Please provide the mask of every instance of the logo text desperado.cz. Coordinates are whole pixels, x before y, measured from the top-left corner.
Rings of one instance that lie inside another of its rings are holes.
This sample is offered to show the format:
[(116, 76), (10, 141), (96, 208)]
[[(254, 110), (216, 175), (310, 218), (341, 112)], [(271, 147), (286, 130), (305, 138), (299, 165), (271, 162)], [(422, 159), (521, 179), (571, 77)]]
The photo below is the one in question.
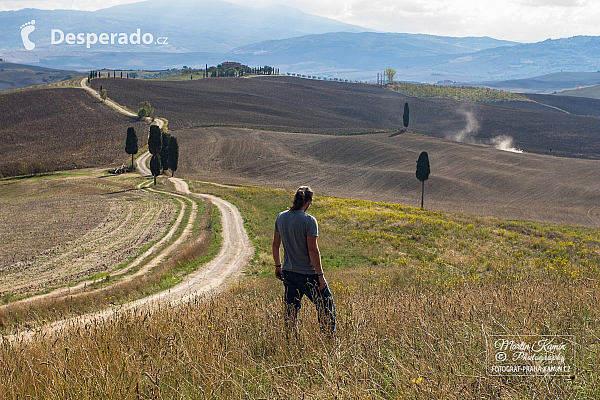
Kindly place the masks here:
[[(154, 36), (150, 33), (145, 33), (142, 35), (140, 29), (129, 35), (125, 33), (102, 33), (98, 34), (94, 33), (69, 33), (65, 34), (61, 29), (51, 29), (51, 44), (54, 45), (64, 43), (68, 45), (80, 45), (85, 44), (87, 48), (91, 48), (92, 45), (99, 44), (103, 45), (114, 44), (126, 45), (128, 44), (137, 45), (144, 44), (149, 45), (154, 43)], [(160, 37), (156, 40), (156, 44), (162, 45), (167, 43), (167, 37)]]

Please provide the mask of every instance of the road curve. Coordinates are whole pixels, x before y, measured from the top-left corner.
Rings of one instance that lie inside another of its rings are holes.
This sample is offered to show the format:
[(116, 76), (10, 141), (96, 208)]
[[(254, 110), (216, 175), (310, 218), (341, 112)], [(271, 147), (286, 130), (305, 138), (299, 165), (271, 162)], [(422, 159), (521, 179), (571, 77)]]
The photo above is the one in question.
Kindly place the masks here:
[(185, 281), (167, 291), (130, 303), (129, 308), (158, 301), (166, 300), (173, 304), (188, 300), (194, 296), (222, 289), (227, 282), (237, 277), (242, 267), (246, 265), (254, 253), (254, 249), (248, 237), (241, 214), (234, 205), (218, 197), (206, 194), (191, 193), (186, 182), (178, 178), (170, 178), (178, 192), (202, 198), (211, 202), (221, 211), (222, 243), (220, 251), (216, 257), (201, 269), (188, 275)]
[[(132, 112), (127, 110), (123, 107), (117, 103), (109, 99), (105, 99), (104, 103), (120, 113), (137, 119), (138, 115)], [(85, 90), (94, 97), (100, 101), (103, 101), (99, 93), (95, 90), (87, 85), (87, 78), (83, 78), (80, 82), (81, 88)], [(155, 122), (157, 126), (162, 129), (164, 122), (163, 120), (157, 118), (153, 120), (147, 117), (144, 119), (149, 122)]]
[(146, 165), (146, 162), (148, 158), (150, 158), (150, 152), (146, 152), (136, 159), (136, 166), (138, 173), (145, 177), (152, 177), (151, 171), (150, 171)]
[[(44, 326), (35, 331), (27, 331), (1, 338), (13, 343), (28, 341), (36, 335), (44, 335), (64, 329), (71, 326), (106, 320), (122, 312), (148, 307), (155, 307), (158, 303), (174, 305), (191, 300), (195, 296), (212, 293), (224, 289), (227, 283), (239, 276), (240, 271), (249, 261), (254, 253), (254, 249), (247, 234), (241, 214), (234, 205), (218, 197), (206, 194), (191, 193), (186, 182), (178, 178), (169, 178), (174, 184), (177, 191), (183, 194), (195, 196), (212, 202), (219, 210), (221, 214), (222, 238), (221, 249), (216, 257), (199, 270), (187, 275), (184, 281), (168, 290), (141, 299), (108, 309), (58, 321)], [(143, 175), (151, 175), (145, 164), (145, 160), (149, 157), (149, 153), (144, 153), (138, 160), (138, 171)], [(81, 86), (99, 98), (98, 93), (84, 84), (87, 78), (81, 81)], [(119, 107), (121, 111), (126, 112), (129, 116), (133, 114)]]
[[(218, 255), (201, 270), (188, 275), (186, 282), (174, 287), (167, 293), (162, 293), (137, 301), (135, 305), (165, 298), (176, 298), (180, 300), (185, 299), (192, 295), (206, 292), (217, 289), (230, 279), (235, 277), (242, 267), (247, 264), (254, 252), (243, 223), (243, 219), (238, 209), (230, 203), (218, 197), (206, 194), (191, 193), (188, 186), (184, 180), (172, 177), (168, 179), (174, 183), (175, 189), (182, 194), (195, 196), (212, 202), (220, 210), (223, 237), (221, 250)], [(144, 176), (152, 175), (146, 166), (146, 160), (150, 157), (150, 153), (146, 152), (137, 159), (137, 171)]]
[[(213, 195), (191, 193), (186, 182), (178, 178), (169, 178), (174, 184), (177, 191), (184, 194), (199, 197), (211, 201), (220, 210), (222, 229), (222, 246), (218, 255), (202, 269), (187, 276), (186, 281), (164, 292), (127, 304), (126, 307), (136, 307), (142, 304), (158, 300), (180, 301), (192, 295), (207, 292), (218, 289), (228, 280), (235, 277), (248, 262), (254, 253), (253, 247), (249, 239), (243, 223), (243, 219), (238, 209), (230, 203)], [(137, 171), (143, 176), (152, 176), (150, 171), (146, 166), (146, 160), (150, 157), (150, 153), (146, 152), (137, 159)], [(123, 114), (136, 118), (137, 115), (123, 108), (109, 99), (104, 102)], [(100, 100), (100, 95), (86, 84), (87, 78), (83, 78), (81, 82), (81, 87)], [(162, 128), (164, 122), (159, 119), (154, 119), (158, 126)]]

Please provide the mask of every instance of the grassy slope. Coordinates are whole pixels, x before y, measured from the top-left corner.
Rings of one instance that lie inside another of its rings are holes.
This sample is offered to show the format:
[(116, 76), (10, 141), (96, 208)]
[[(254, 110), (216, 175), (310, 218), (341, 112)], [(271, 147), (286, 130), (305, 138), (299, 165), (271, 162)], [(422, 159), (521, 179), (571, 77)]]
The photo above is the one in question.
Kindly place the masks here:
[[(306, 304), (301, 313), (301, 334), (298, 344), (286, 344), (282, 323), (281, 284), (271, 278), (250, 278), (221, 296), (180, 307), (162, 307), (152, 314), (123, 316), (119, 320), (39, 339), (21, 349), (17, 346), (1, 346), (0, 370), (7, 379), (0, 381), (0, 389), (10, 397), (31, 395), (67, 398), (83, 397), (132, 399), (140, 397), (187, 398), (362, 398), (453, 399), (476, 398), (596, 398), (599, 392), (597, 345), (600, 291), (596, 278), (600, 257), (598, 232), (590, 229), (499, 220), (433, 212), (380, 203), (318, 197), (310, 211), (320, 220), (320, 245), (327, 276), (336, 300), (339, 334), (332, 343), (320, 340), (313, 308)], [(575, 358), (566, 360), (574, 367), (574, 379), (542, 377), (518, 378), (486, 375), (486, 334), (573, 334), (578, 348)], [(292, 193), (269, 189), (228, 189), (196, 184), (194, 189), (222, 196), (240, 207), (257, 248), (257, 259), (249, 269), (249, 275), (269, 277), (272, 272), (269, 253), (274, 215), (288, 206)]]
[(594, 85), (596, 86), (587, 87), (579, 89), (574, 90), (570, 90), (564, 91), (559, 93), (560, 96), (571, 96), (587, 98), (596, 99), (600, 99), (600, 85)]

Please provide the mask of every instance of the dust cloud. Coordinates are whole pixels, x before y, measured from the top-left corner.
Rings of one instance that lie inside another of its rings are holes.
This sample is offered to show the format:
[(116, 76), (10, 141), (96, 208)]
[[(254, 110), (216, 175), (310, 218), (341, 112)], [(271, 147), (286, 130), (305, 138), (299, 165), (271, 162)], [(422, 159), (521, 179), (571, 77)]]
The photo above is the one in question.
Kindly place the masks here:
[(491, 141), (494, 147), (500, 150), (512, 152), (517, 153), (522, 153), (523, 151), (518, 149), (514, 147), (513, 138), (506, 135), (503, 135), (492, 138)]
[(511, 136), (505, 135), (497, 136), (487, 141), (480, 140), (476, 137), (480, 129), (480, 125), (473, 110), (463, 109), (459, 109), (458, 112), (465, 117), (465, 126), (460, 131), (445, 135), (446, 139), (458, 142), (472, 144), (484, 145), (493, 147), (499, 150), (517, 153), (522, 153), (522, 150), (517, 149), (514, 145), (514, 140)]

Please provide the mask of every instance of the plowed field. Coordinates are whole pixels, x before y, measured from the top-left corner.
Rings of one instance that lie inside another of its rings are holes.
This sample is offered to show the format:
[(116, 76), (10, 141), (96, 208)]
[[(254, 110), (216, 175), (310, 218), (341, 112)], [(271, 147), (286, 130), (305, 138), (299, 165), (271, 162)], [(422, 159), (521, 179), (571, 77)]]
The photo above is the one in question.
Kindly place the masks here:
[(101, 166), (120, 165), (131, 159), (124, 151), (127, 126), (134, 126), (138, 135), (139, 147), (143, 147), (147, 139), (147, 124), (119, 114), (102, 104), (80, 89), (48, 89), (10, 93), (0, 95), (0, 170), (0, 176), (13, 176), (36, 171), (49, 171)]
[(600, 178), (598, 161), (563, 158), (531, 154), (516, 154), (485, 147), (456, 143), (441, 139), (411, 134), (392, 135), (388, 133), (348, 136), (333, 136), (259, 131), (247, 129), (217, 128), (198, 128), (177, 131), (180, 147), (179, 176), (200, 180), (293, 189), (302, 184), (310, 184), (317, 194), (400, 203), (405, 205), (420, 206), (421, 184), (415, 177), (416, 161), (421, 151), (428, 151), (431, 167), (431, 177), (425, 184), (425, 206), (432, 209), (517, 219), (559, 222), (597, 227), (600, 223)]
[(210, 126), (230, 126), (283, 131), (345, 134), (400, 129), (404, 103), (410, 102), (410, 130), (431, 136), (454, 139), (458, 136), (471, 143), (488, 143), (498, 136), (511, 136), (515, 147), (531, 152), (581, 158), (598, 158), (600, 154), (600, 117), (587, 115), (595, 104), (593, 100), (577, 100), (568, 104), (571, 115), (531, 102), (516, 102), (485, 104), (433, 99), (408, 98), (399, 94), (371, 85), (316, 81), (283, 77), (269, 77), (249, 79), (208, 79), (185, 82), (168, 82), (116, 79), (94, 79), (91, 85), (97, 90), (102, 84), (112, 99), (136, 111), (139, 102), (147, 100), (155, 107), (157, 115), (167, 117), (170, 129)]
[(168, 228), (170, 221), (175, 217), (176, 207), (172, 202), (150, 192), (138, 190), (130, 190), (131, 186), (118, 177), (61, 179), (53, 177), (1, 182), (0, 187), (0, 250), (0, 297), (8, 292), (12, 296), (32, 294), (41, 290), (66, 284), (99, 273), (111, 272), (118, 265), (127, 261), (144, 247), (160, 238)]

